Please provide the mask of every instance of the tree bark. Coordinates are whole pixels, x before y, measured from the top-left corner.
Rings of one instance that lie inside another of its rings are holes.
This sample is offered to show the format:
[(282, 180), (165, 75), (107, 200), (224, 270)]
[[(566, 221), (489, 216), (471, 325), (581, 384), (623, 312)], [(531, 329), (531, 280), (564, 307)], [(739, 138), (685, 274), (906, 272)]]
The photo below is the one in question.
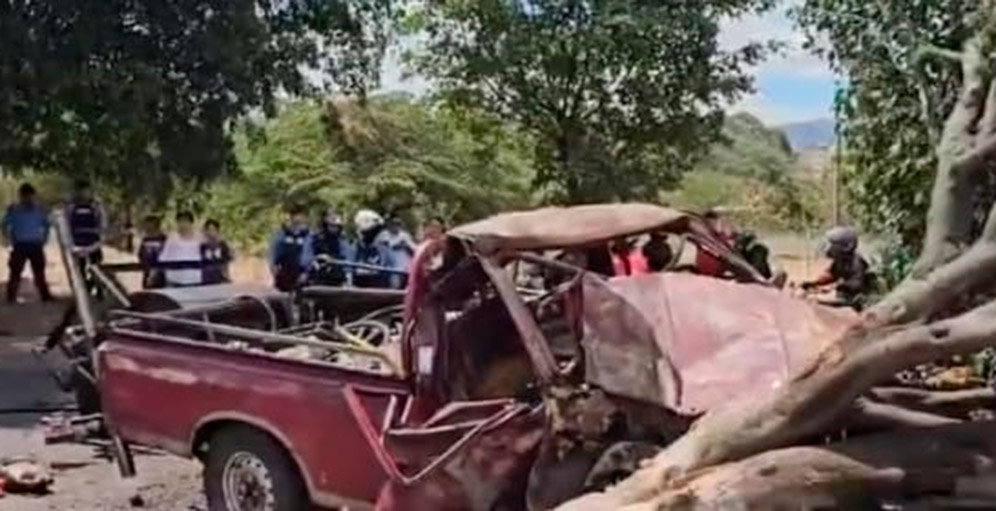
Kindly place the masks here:
[(960, 423), (960, 420), (928, 411), (914, 410), (893, 404), (882, 403), (862, 398), (855, 402), (853, 411), (847, 415), (846, 420), (843, 427), (850, 433), (915, 428), (935, 427)]
[(964, 168), (956, 163), (973, 148), (978, 120), (985, 106), (987, 83), (984, 76), (983, 34), (979, 33), (965, 42), (961, 53), (962, 87), (957, 103), (945, 122), (937, 152), (938, 156), (937, 172), (927, 218), (927, 229), (922, 252), (914, 268), (914, 275), (922, 277), (954, 258), (969, 244), (971, 233), (971, 182), (965, 178)]
[(996, 408), (996, 390), (990, 387), (955, 391), (930, 391), (898, 387), (873, 388), (868, 394), (869, 399), (882, 403), (902, 407), (906, 409), (965, 419), (975, 410)]
[(850, 410), (855, 399), (885, 378), (904, 368), (964, 353), (974, 352), (996, 343), (996, 304), (990, 303), (961, 316), (929, 325), (917, 325), (879, 331), (875, 338), (856, 345), (852, 336), (844, 337), (809, 371), (782, 388), (767, 395), (754, 397), (750, 400), (738, 400), (709, 412), (693, 425), (689, 432), (668, 447), (645, 467), (626, 480), (605, 492), (607, 498), (625, 505), (648, 501), (701, 470), (717, 464), (740, 460), (766, 450), (786, 446), (806, 437), (823, 433)]
[(588, 511), (614, 509), (629, 511), (717, 511), (735, 509), (868, 509), (885, 501), (899, 502), (926, 496), (971, 499), (996, 505), (996, 496), (991, 486), (996, 452), (996, 435), (991, 434), (996, 424), (987, 422), (947, 426), (865, 437), (825, 447), (797, 447), (766, 452), (738, 462), (720, 465), (704, 471), (642, 501), (629, 504), (611, 499), (604, 494), (563, 506), (557, 511)]

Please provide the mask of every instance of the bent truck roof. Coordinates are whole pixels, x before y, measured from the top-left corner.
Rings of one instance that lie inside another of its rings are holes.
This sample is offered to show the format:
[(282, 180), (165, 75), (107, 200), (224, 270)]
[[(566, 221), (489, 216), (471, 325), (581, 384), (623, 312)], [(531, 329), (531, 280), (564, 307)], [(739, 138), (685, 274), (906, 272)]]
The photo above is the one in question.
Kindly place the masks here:
[(636, 235), (658, 230), (681, 230), (693, 215), (677, 210), (649, 204), (630, 203), (626, 204), (605, 204), (564, 207), (550, 207), (527, 211), (504, 213), (454, 228), (448, 235), (467, 241), (483, 252), (498, 250), (515, 250), (519, 251), (542, 250), (595, 244), (621, 237)]

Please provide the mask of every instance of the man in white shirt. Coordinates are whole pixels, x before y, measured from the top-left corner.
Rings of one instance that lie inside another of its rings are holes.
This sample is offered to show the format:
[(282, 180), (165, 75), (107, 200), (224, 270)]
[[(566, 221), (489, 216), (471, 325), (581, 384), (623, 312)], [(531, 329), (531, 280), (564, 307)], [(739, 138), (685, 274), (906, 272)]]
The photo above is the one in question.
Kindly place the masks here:
[[(390, 268), (399, 271), (408, 271), (413, 256), (417, 248), (412, 236), (404, 229), (401, 220), (396, 217), (391, 217), (387, 222), (386, 227), (377, 237), (376, 242), (382, 244), (387, 247), (390, 258), (387, 263)], [(390, 276), (391, 287), (398, 289), (404, 288), (407, 280), (404, 275), (395, 273)]]
[[(194, 217), (192, 213), (185, 211), (180, 211), (176, 217), (176, 232), (169, 235), (162, 251), (159, 256), (159, 262), (166, 263), (175, 262), (196, 263), (201, 261), (201, 245), (204, 239), (194, 228)], [(202, 270), (198, 266), (187, 269), (167, 269), (165, 273), (165, 279), (168, 287), (185, 287), (201, 285), (202, 281)]]

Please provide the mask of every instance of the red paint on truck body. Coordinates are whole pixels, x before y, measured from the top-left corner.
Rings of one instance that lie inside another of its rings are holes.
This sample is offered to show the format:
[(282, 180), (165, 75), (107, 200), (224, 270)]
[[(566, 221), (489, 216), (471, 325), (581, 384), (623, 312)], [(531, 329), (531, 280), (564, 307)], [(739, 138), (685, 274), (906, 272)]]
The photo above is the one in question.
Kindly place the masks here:
[(101, 388), (104, 410), (124, 440), (165, 449), (183, 456), (190, 456), (198, 429), (218, 420), (235, 420), (255, 425), (274, 435), (292, 454), (303, 472), (314, 501), (328, 505), (347, 502), (373, 502), (387, 477), (348, 409), (343, 392), (347, 384), (407, 393), (408, 384), (401, 380), (291, 360), (283, 360), (206, 345), (170, 341), (139, 333), (114, 331), (100, 348), (102, 369)]

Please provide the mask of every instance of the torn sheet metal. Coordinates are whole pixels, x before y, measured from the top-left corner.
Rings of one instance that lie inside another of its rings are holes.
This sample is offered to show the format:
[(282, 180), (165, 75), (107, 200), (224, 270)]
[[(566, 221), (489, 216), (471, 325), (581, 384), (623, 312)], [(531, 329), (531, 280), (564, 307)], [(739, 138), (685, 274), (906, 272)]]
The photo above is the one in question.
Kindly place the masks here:
[(832, 309), (801, 300), (769, 287), (739, 284), (701, 276), (669, 273), (610, 280), (606, 282), (586, 278), (584, 318), (587, 379), (612, 393), (664, 406), (683, 414), (697, 414), (733, 397), (775, 389), (785, 384), (794, 372), (804, 368), (831, 342), (858, 318), (853, 312), (843, 309)]

